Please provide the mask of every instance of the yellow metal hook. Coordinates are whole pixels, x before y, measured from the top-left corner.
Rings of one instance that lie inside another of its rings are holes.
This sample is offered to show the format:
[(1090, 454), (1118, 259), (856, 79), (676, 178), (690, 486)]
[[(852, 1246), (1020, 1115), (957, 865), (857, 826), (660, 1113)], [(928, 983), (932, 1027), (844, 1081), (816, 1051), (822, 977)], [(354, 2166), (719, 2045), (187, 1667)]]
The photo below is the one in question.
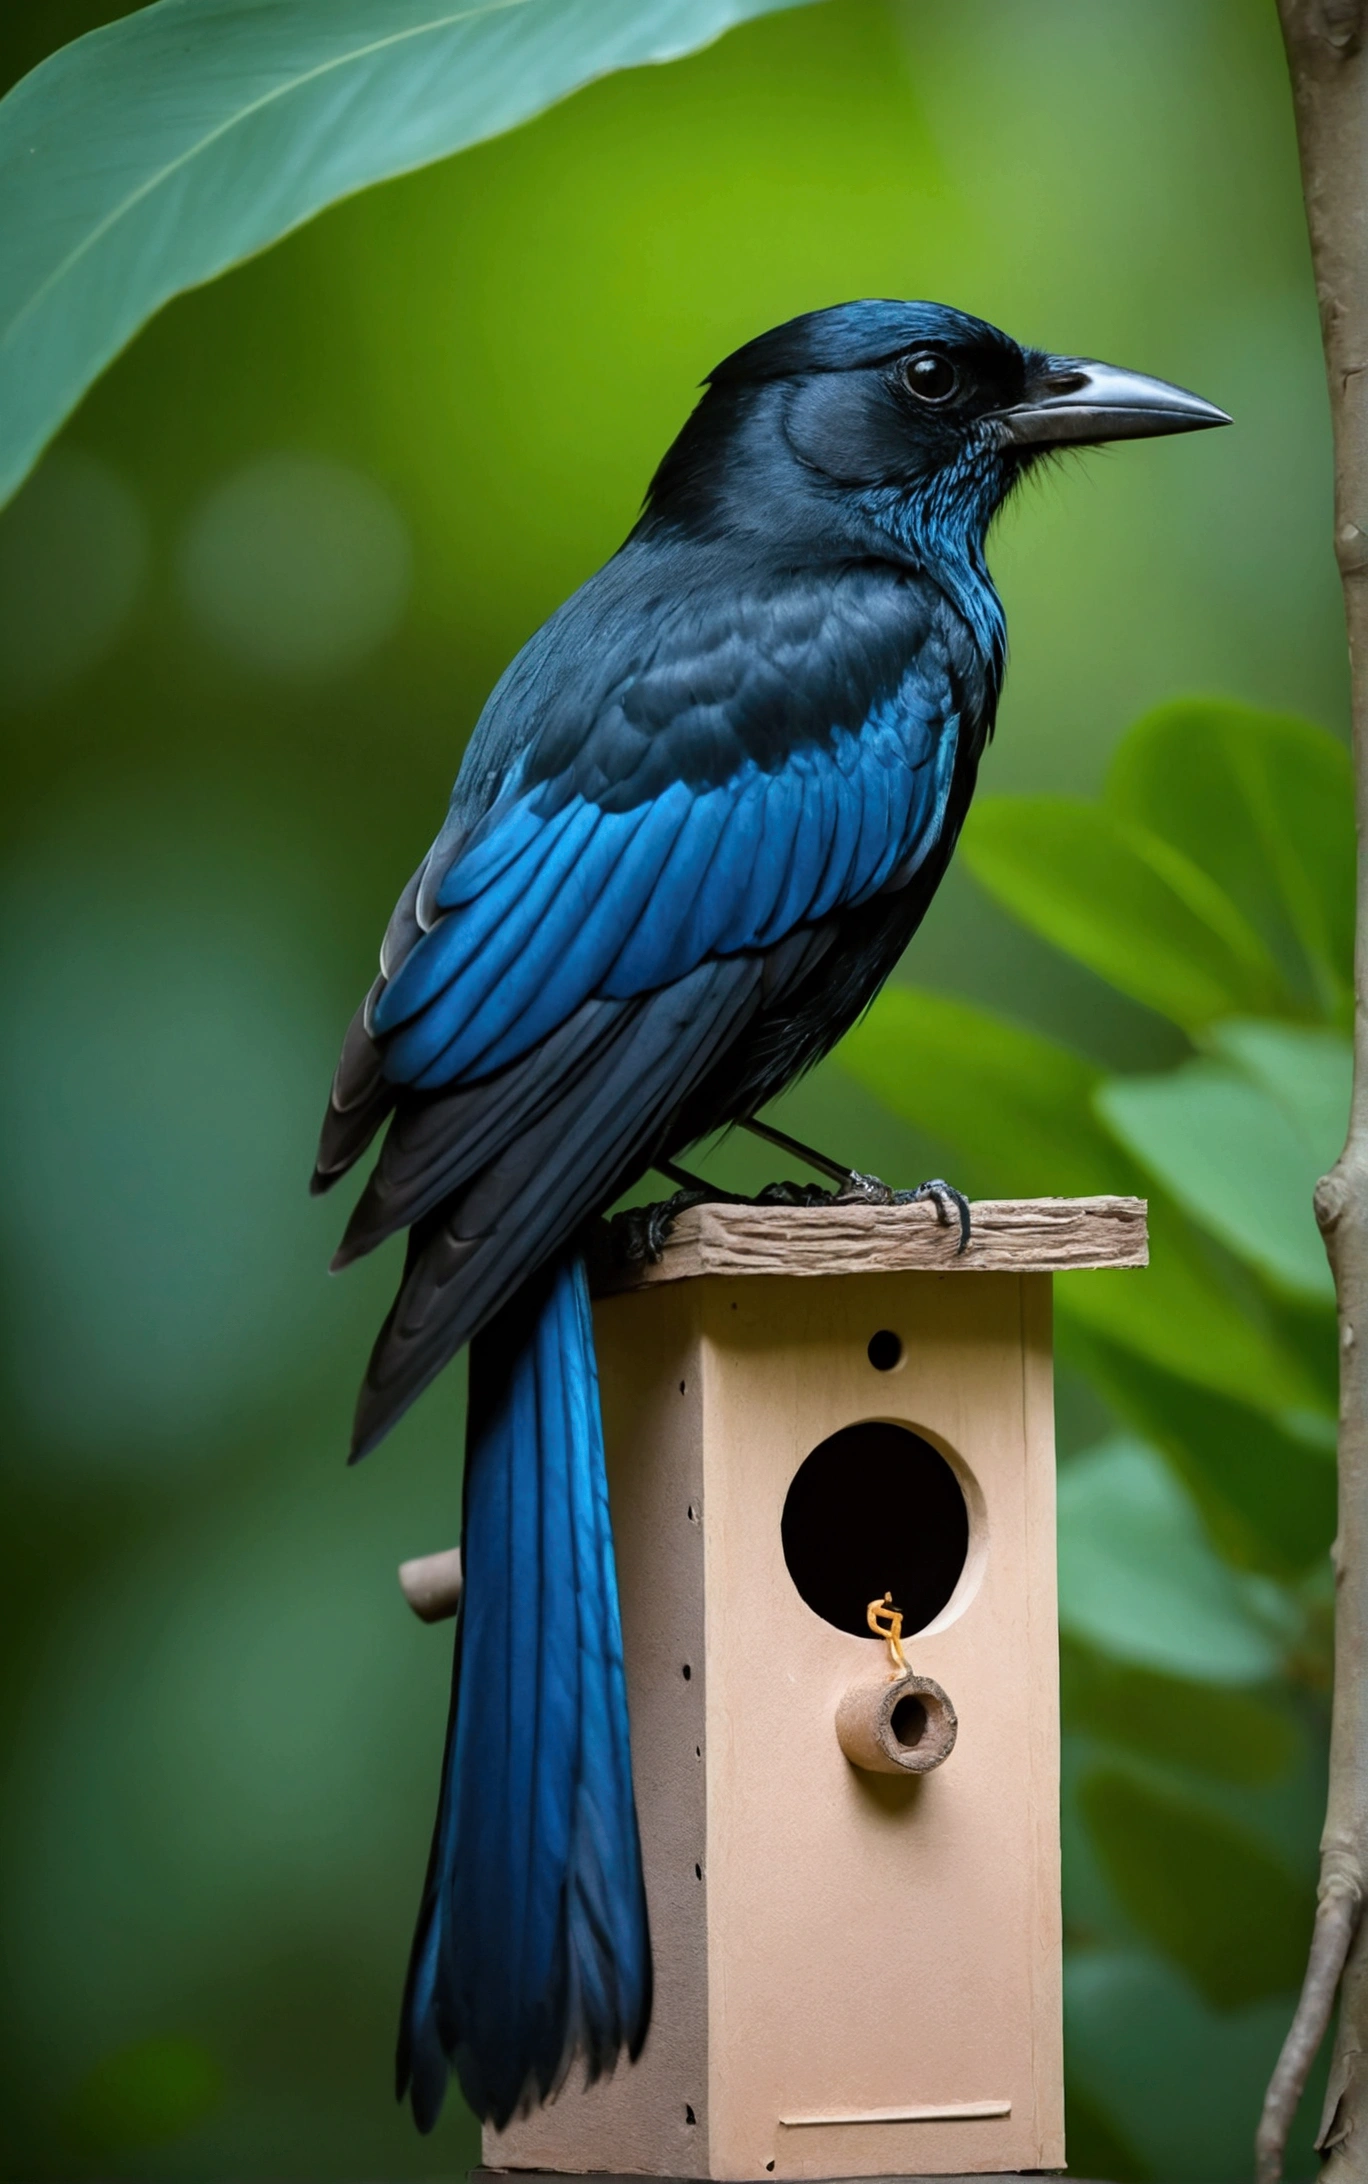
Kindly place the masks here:
[(908, 1673), (909, 1667), (901, 1643), (903, 1614), (892, 1602), (891, 1593), (887, 1592), (881, 1598), (870, 1602), (867, 1608), (867, 1620), (870, 1630), (877, 1636), (884, 1638), (887, 1644), (894, 1675)]

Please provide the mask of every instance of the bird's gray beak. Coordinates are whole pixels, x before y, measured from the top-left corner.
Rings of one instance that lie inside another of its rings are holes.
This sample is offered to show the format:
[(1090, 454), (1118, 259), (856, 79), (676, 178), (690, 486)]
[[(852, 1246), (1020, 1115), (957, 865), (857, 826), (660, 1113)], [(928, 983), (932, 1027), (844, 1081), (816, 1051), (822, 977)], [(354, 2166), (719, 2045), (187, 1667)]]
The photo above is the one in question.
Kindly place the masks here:
[(1228, 414), (1190, 392), (1163, 381), (1092, 360), (1049, 356), (1031, 376), (1024, 401), (997, 416), (1004, 443), (1026, 447), (1087, 444), (1192, 431), (1231, 423)]

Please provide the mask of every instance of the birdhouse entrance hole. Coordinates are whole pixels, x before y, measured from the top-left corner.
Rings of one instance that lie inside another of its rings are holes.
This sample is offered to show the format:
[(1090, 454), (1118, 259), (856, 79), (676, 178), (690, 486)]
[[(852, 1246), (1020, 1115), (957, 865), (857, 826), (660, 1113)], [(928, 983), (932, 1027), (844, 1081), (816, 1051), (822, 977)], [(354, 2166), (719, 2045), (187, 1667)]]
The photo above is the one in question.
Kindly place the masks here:
[[(823, 1441), (802, 1462), (788, 1489), (781, 1522), (783, 1552), (792, 1581), (806, 1605), (836, 1629), (869, 1639), (868, 1603), (887, 1593), (902, 1612), (905, 1635), (925, 1629), (947, 1605), (963, 1572), (969, 1549), (969, 1518), (963, 1490), (950, 1464), (930, 1442), (904, 1426), (885, 1421), (867, 1421), (844, 1428)], [(894, 1725), (900, 1741), (912, 1746), (926, 1725), (909, 1718)]]

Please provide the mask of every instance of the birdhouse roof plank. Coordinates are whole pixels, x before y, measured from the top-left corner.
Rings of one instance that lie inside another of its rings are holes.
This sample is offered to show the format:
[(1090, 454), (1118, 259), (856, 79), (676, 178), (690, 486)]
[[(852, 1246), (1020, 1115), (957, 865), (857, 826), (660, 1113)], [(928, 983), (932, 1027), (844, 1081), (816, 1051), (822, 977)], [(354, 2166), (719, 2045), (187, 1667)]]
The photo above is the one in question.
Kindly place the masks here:
[(958, 1226), (945, 1226), (932, 1202), (887, 1206), (853, 1203), (803, 1208), (719, 1202), (690, 1207), (671, 1226), (659, 1260), (628, 1264), (616, 1257), (608, 1225), (601, 1230), (593, 1268), (595, 1292), (609, 1294), (703, 1276), (779, 1275), (805, 1277), (926, 1270), (942, 1272), (1061, 1272), (1083, 1269), (1144, 1267), (1148, 1262), (1147, 1202), (1131, 1196), (974, 1201), (969, 1246), (960, 1254)]

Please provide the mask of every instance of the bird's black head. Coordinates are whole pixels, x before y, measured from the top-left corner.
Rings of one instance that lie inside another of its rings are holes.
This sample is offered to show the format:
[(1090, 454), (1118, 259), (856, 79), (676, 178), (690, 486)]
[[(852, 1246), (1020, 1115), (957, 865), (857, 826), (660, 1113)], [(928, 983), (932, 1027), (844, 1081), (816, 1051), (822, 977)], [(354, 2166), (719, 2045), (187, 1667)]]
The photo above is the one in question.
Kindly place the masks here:
[(805, 314), (747, 343), (712, 371), (707, 391), (651, 483), (647, 520), (707, 530), (753, 530), (795, 537), (840, 509), (891, 526), (959, 533), (971, 550), (1025, 466), (1053, 448), (1197, 429), (1230, 421), (1215, 407), (1167, 383), (1087, 360), (1023, 347), (985, 321), (930, 303), (871, 300)]

